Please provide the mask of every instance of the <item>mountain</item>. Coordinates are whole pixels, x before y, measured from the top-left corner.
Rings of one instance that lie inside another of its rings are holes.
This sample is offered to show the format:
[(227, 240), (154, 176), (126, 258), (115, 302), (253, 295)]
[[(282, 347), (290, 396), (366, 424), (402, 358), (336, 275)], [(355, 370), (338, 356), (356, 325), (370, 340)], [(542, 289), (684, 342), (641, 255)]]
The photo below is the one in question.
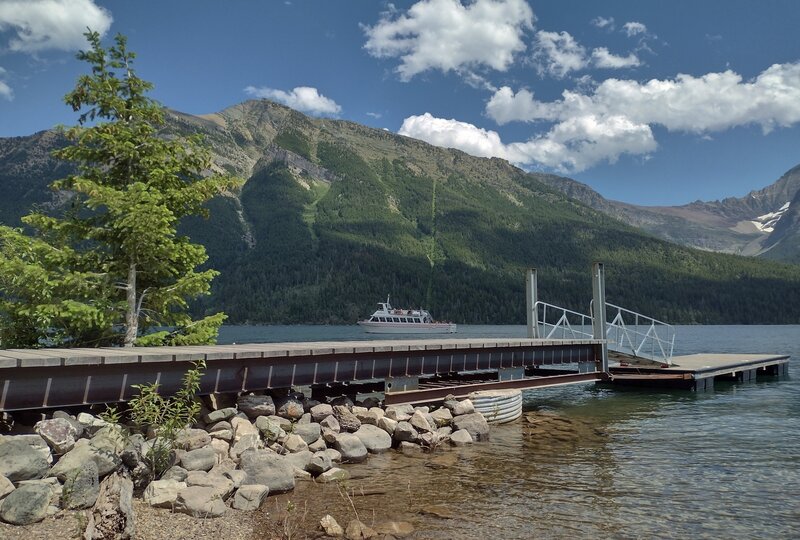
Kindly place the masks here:
[(550, 186), (598, 210), (665, 239), (681, 244), (706, 250), (745, 255), (754, 255), (790, 262), (800, 262), (800, 224), (796, 221), (800, 206), (798, 196), (800, 192), (800, 164), (783, 175), (779, 180), (763, 189), (751, 192), (743, 198), (727, 198), (720, 201), (703, 202), (698, 201), (682, 206), (658, 207), (639, 206), (606, 199), (586, 185), (574, 180), (553, 175), (543, 176), (541, 180)]
[[(247, 178), (242, 190), (216, 198), (210, 204), (211, 220), (188, 219), (182, 229), (207, 247), (211, 265), (221, 271), (212, 295), (195, 306), (196, 311), (225, 310), (233, 323), (351, 323), (371, 312), (374, 304), (390, 293), (396, 306), (430, 308), (437, 317), (464, 323), (520, 323), (524, 321), (524, 271), (529, 265), (538, 267), (541, 299), (586, 313), (591, 295), (589, 268), (594, 259), (606, 262), (608, 301), (669, 321), (715, 323), (800, 323), (800, 266), (696, 250), (662, 240), (593, 208), (583, 198), (588, 188), (570, 180), (575, 192), (568, 196), (553, 187), (553, 176), (527, 173), (502, 160), (479, 158), (348, 121), (311, 118), (285, 107), (264, 100), (245, 102), (214, 114), (197, 116), (171, 111), (167, 131), (180, 134), (201, 133), (215, 155), (215, 167)], [(48, 146), (60, 143), (50, 132), (0, 141), (0, 189), (17, 197), (0, 207), (0, 221), (13, 224), (30, 203), (56, 208), (66, 195), (48, 192), (47, 183), (67, 170), (47, 155)]]

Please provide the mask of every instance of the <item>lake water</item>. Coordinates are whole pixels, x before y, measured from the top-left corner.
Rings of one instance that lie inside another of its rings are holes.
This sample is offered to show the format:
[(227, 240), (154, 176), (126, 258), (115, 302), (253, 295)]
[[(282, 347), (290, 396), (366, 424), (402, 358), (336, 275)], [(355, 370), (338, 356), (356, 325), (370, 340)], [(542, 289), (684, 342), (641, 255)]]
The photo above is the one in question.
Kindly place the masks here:
[[(524, 420), (492, 428), (492, 441), (415, 458), (394, 453), (371, 457), (366, 463), (347, 466), (353, 477), (347, 488), (370, 495), (346, 497), (341, 488), (303, 483), (292, 494), (270, 499), (275, 509), (288, 500), (303, 500), (310, 526), (327, 512), (345, 523), (357, 512), (362, 520), (403, 519), (416, 525), (415, 538), (527, 539), (532, 538), (800, 538), (800, 342), (800, 326), (678, 326), (675, 355), (703, 352), (738, 353), (778, 353), (792, 355), (790, 377), (762, 379), (746, 384), (718, 383), (712, 392), (619, 390), (585, 385), (525, 391), (525, 411), (557, 413), (580, 426), (594, 427), (552, 437), (532, 437)], [(224, 327), (219, 342), (253, 342), (370, 339), (356, 327), (310, 326)], [(525, 337), (524, 326), (459, 326), (457, 337)]]

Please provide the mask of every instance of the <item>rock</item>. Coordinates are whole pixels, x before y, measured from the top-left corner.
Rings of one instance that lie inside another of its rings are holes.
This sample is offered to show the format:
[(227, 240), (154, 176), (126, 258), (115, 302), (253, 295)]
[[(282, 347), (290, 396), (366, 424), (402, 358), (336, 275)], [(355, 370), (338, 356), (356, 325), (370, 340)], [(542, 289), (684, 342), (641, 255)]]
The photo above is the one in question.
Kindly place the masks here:
[(344, 530), (333, 517), (329, 515), (325, 515), (320, 521), (320, 529), (324, 532), (326, 536), (333, 537), (340, 537), (344, 536)]
[[(380, 409), (369, 410), (365, 408), (354, 407), (353, 412), (362, 424), (368, 424), (372, 425), (377, 426), (379, 419), (383, 417), (383, 411)], [(376, 411), (382, 411), (379, 413)], [(357, 412), (357, 408), (359, 411)]]
[(165, 480), (163, 479), (151, 482), (145, 490), (143, 495), (144, 501), (150, 505), (155, 507), (172, 508), (177, 500), (178, 493), (188, 485), (184, 482), (170, 479)]
[(201, 397), (202, 402), (206, 409), (212, 411), (228, 408), (233, 408), (235, 405), (236, 396), (228, 393), (216, 393), (214, 394), (205, 395)]
[(215, 494), (223, 500), (227, 500), (232, 494), (235, 488), (234, 483), (231, 479), (221, 474), (212, 474), (201, 471), (194, 471), (189, 473), (185, 482), (188, 487), (196, 486), (212, 488)]
[(211, 437), (208, 432), (202, 429), (194, 429), (190, 428), (181, 430), (176, 434), (175, 447), (189, 451), (198, 449), (208, 445), (211, 443)]
[(299, 436), (295, 434), (292, 434), (287, 436), (286, 440), (284, 441), (283, 446), (286, 451), (290, 453), (294, 453), (306, 450), (308, 450), (308, 446), (306, 442)]
[(354, 433), (370, 453), (381, 453), (390, 449), (392, 444), (392, 437), (384, 430), (374, 425), (368, 424), (362, 424), (360, 428)]
[(377, 524), (374, 528), (377, 533), (383, 535), (391, 535), (392, 537), (399, 538), (410, 536), (414, 531), (414, 527), (411, 523), (404, 521), (388, 521)]
[(331, 469), (332, 465), (331, 457), (324, 451), (322, 452), (318, 452), (313, 455), (311, 460), (306, 467), (306, 470), (315, 476), (317, 476)]
[(274, 442), (286, 435), (285, 431), (278, 422), (273, 421), (270, 417), (261, 416), (256, 419), (255, 424), (256, 428), (258, 429), (265, 440), (269, 442)]
[(23, 480), (43, 478), (47, 473), (49, 466), (48, 462), (39, 452), (33, 451), (31, 445), (24, 441), (15, 437), (9, 437), (7, 442), (0, 444), (0, 475), (2, 475), (12, 482), (16, 482)]
[(368, 412), (368, 408), (366, 408), (362, 406), (357, 405), (350, 408), (351, 412), (358, 417)]
[(209, 472), (209, 474), (219, 474), (224, 475), (229, 472), (236, 470), (237, 466), (236, 462), (229, 458), (227, 458), (222, 460), (212, 468)]
[(335, 463), (341, 462), (342, 457), (340, 452), (338, 450), (331, 448), (329, 448), (323, 451), (323, 452), (330, 457), (331, 461)]
[(90, 441), (91, 445), (100, 450), (104, 450), (119, 457), (127, 446), (128, 442), (125, 434), (120, 426), (114, 425), (109, 425), (99, 429), (92, 437)]
[(304, 410), (306, 413), (310, 413), (310, 410), (315, 406), (320, 404), (320, 401), (310, 398), (304, 398), (303, 401), (302, 399), (303, 403)]
[(451, 444), (458, 447), (474, 443), (469, 431), (465, 429), (461, 429), (453, 432), (450, 436), (450, 440)]
[(450, 425), (451, 421), (452, 423), (453, 416), (450, 411), (446, 408), (443, 407), (434, 411), (430, 415), (434, 421), (436, 427), (439, 428)]
[(326, 483), (342, 481), (349, 479), (349, 474), (346, 470), (339, 468), (334, 467), (323, 473), (319, 475), (316, 479), (317, 482)]
[(338, 422), (341, 431), (352, 432), (357, 431), (361, 424), (357, 417), (346, 407), (338, 405), (333, 407), (334, 416)]
[(335, 415), (329, 415), (319, 422), (319, 424), (322, 429), (328, 429), (336, 433), (341, 432), (341, 427)]
[(288, 396), (281, 399), (276, 403), (276, 415), (283, 418), (291, 420), (298, 420), (303, 416), (304, 412), (302, 401), (293, 396)]
[(292, 433), (302, 438), (306, 444), (311, 444), (320, 438), (321, 432), (320, 424), (316, 423), (300, 424), (299, 423), (294, 426)]
[(237, 406), (238, 410), (244, 413), (250, 418), (255, 418), (259, 416), (267, 416), (276, 414), (276, 409), (275, 404), (271, 396), (265, 395), (255, 395), (251, 394), (240, 396), (237, 400)]
[(133, 485), (131, 481), (117, 474), (113, 474), (104, 479), (100, 486), (100, 492), (96, 503), (89, 515), (87, 528), (84, 534), (84, 540), (128, 540), (135, 537), (135, 524), (132, 504), (133, 490)]
[(217, 430), (219, 431), (210, 432), (209, 434), (212, 439), (222, 440), (230, 444), (233, 440), (233, 430)]
[(334, 444), (335, 449), (341, 453), (343, 462), (359, 462), (364, 461), (367, 457), (367, 449), (358, 437), (351, 433), (341, 433), (336, 436)]
[(233, 499), (232, 508), (245, 511), (253, 511), (259, 508), (269, 493), (269, 489), (266, 485), (254, 484), (243, 486), (237, 490)]
[(5, 497), (0, 505), (0, 520), (16, 525), (28, 525), (42, 520), (46, 516), (51, 497), (50, 487), (44, 484), (29, 484), (20, 486)]
[(282, 493), (293, 490), (295, 485), (294, 473), (292, 464), (283, 457), (265, 450), (248, 450), (241, 455), (240, 469), (246, 472), (247, 477), (242, 485), (262, 484), (267, 486), (271, 493)]
[(77, 415), (77, 420), (83, 427), (87, 434), (92, 435), (101, 428), (110, 426), (109, 423), (88, 413), (82, 412)]
[(445, 399), (442, 404), (442, 406), (446, 408), (452, 412), (456, 407), (458, 404), (458, 402), (453, 395), (448, 395)]
[(378, 398), (373, 396), (370, 396), (363, 399), (363, 406), (369, 409), (376, 408), (380, 408), (381, 402)]
[(194, 471), (198, 470), (207, 471), (211, 469), (217, 462), (216, 453), (214, 449), (210, 447), (206, 447), (186, 452), (181, 458), (181, 466), (188, 471)]
[(175, 505), (175, 511), (199, 518), (211, 518), (220, 517), (226, 512), (227, 508), (223, 500), (213, 488), (201, 486), (189, 486), (179, 491)]
[(393, 405), (386, 408), (385, 415), (390, 418), (397, 421), (407, 421), (414, 412), (413, 406), (409, 405)]
[(120, 455), (123, 463), (128, 467), (132, 469), (140, 464), (142, 456), (142, 447), (145, 441), (141, 434), (136, 434), (129, 436), (125, 447)]
[(161, 480), (174, 480), (180, 482), (184, 482), (188, 474), (188, 471), (182, 467), (175, 465), (169, 469), (162, 475)]
[(393, 435), (398, 422), (385, 416), (380, 418), (377, 425), (391, 436)]
[[(474, 441), (481, 441), (489, 439), (489, 426), (483, 415), (480, 413), (469, 413), (466, 414), (455, 416), (453, 423), (453, 428), (457, 431), (463, 429), (467, 430)], [(463, 401), (459, 403), (464, 403)]]
[(345, 531), (345, 538), (348, 540), (364, 540), (376, 537), (378, 533), (359, 520), (351, 520), (348, 524)]
[(424, 432), (419, 435), (419, 441), (420, 445), (426, 448), (433, 449), (437, 447), (441, 443), (441, 438), (437, 432)]
[(331, 405), (327, 404), (320, 404), (315, 406), (310, 409), (310, 413), (313, 421), (318, 423), (327, 417), (333, 415), (333, 409)]
[(291, 431), (293, 424), (292, 420), (287, 419), (277, 415), (272, 415), (265, 417), (270, 421), (279, 425), (282, 430), (287, 431)]
[(369, 408), (369, 412), (374, 415), (375, 415), (379, 418), (381, 418), (385, 416), (385, 411), (381, 408), (377, 406), (376, 406)]
[(92, 507), (95, 503), (99, 494), (99, 479), (97, 466), (94, 461), (86, 461), (82, 467), (69, 472), (66, 477), (62, 490), (61, 499), (62, 507), (68, 509), (83, 509)]
[(227, 420), (234, 417), (238, 412), (235, 407), (228, 407), (220, 409), (211, 411), (201, 417), (205, 423), (209, 424), (224, 420)]
[(312, 419), (310, 414), (311, 413), (307, 412), (303, 414), (299, 420), (297, 420), (296, 425), (303, 425), (312, 423)]
[(418, 432), (429, 432), (434, 431), (434, 429), (429, 422), (426, 416), (426, 414), (418, 410), (413, 413), (409, 422)]
[(344, 396), (339, 396), (329, 399), (329, 404), (334, 407), (337, 406), (342, 406), (346, 407), (350, 410), (354, 405), (353, 401), (350, 397), (342, 395)]
[(451, 413), (455, 416), (465, 415), (469, 414), (473, 414), (475, 411), (473, 403), (468, 398), (456, 403)]
[(229, 421), (225, 420), (221, 420), (221, 421), (208, 425), (203, 429), (210, 434), (221, 431), (228, 431), (233, 432), (233, 426)]
[(441, 438), (449, 438), (453, 431), (452, 427), (448, 426), (444, 426), (437, 429), (436, 432)]
[(238, 460), (243, 452), (250, 449), (258, 449), (262, 448), (261, 440), (257, 433), (250, 433), (243, 436), (230, 447), (229, 452), (229, 456), (234, 460)]
[(121, 458), (116, 454), (104, 448), (98, 448), (93, 445), (90, 440), (84, 439), (80, 439), (72, 450), (61, 457), (57, 463), (50, 470), (49, 475), (57, 477), (59, 480), (64, 481), (68, 473), (73, 470), (80, 468), (86, 461), (92, 460), (97, 465), (99, 477), (103, 477), (116, 470), (122, 463)]
[(309, 451), (316, 452), (325, 450), (327, 447), (326, 441), (321, 437), (309, 445), (308, 446)]
[(8, 478), (3, 475), (0, 475), (0, 500), (12, 492), (16, 488), (13, 484)]
[(239, 441), (243, 437), (247, 435), (259, 435), (259, 431), (249, 420), (237, 417), (230, 419), (234, 434), (234, 441)]
[(414, 412), (420, 412), (423, 414), (427, 414), (430, 412), (430, 408), (427, 406), (416, 406), (418, 407), (414, 407)]
[(230, 449), (230, 444), (222, 439), (218, 439), (214, 438), (209, 446), (214, 450), (217, 456), (217, 462), (228, 457)]
[(53, 419), (37, 422), (33, 430), (42, 437), (53, 450), (58, 455), (64, 454), (73, 448), (77, 437), (77, 430), (70, 422), (65, 419)]
[(313, 453), (307, 450), (303, 450), (296, 453), (286, 454), (284, 457), (286, 462), (290, 464), (295, 469), (295, 473), (298, 471), (307, 471), (309, 464), (313, 457)]
[(405, 441), (401, 441), (398, 447), (399, 451), (404, 454), (413, 454), (420, 453), (423, 451), (422, 447), (418, 444), (411, 442)]
[(416, 442), (418, 438), (418, 432), (409, 422), (401, 421), (397, 423), (394, 431), (393, 438), (398, 441)]
[[(243, 483), (247, 476), (244, 471), (233, 469), (235, 470), (226, 471), (221, 474), (233, 482), (234, 488), (238, 489)], [(208, 474), (213, 474), (212, 472)]]
[[(23, 434), (21, 435), (16, 435), (8, 437), (4, 440), (17, 440), (22, 441), (28, 444), (34, 452), (41, 456), (50, 466), (53, 462), (53, 457), (51, 449), (45, 440), (37, 434)], [(2, 444), (3, 439), (0, 435), (0, 444)]]
[(84, 433), (85, 429), (83, 425), (76, 418), (65, 411), (58, 410), (53, 412), (52, 417), (54, 419), (63, 419), (69, 421), (76, 430), (75, 440), (81, 437)]

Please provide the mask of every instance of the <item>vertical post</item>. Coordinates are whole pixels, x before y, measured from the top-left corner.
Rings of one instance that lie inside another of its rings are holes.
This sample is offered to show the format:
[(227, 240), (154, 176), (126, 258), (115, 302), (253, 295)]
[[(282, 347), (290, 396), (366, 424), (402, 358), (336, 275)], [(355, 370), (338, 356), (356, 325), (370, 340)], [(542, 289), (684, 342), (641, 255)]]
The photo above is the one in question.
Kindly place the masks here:
[(601, 364), (603, 372), (608, 372), (608, 346), (606, 342), (606, 312), (605, 289), (604, 268), (603, 263), (595, 262), (592, 267), (593, 300), (592, 307), (593, 305), (592, 313), (593, 335), (594, 339), (600, 339), (604, 340), (601, 346)]
[(526, 275), (526, 296), (527, 330), (528, 338), (535, 339), (539, 338), (538, 323), (538, 312), (536, 304), (538, 300), (537, 283), (537, 270), (534, 268), (529, 268)]

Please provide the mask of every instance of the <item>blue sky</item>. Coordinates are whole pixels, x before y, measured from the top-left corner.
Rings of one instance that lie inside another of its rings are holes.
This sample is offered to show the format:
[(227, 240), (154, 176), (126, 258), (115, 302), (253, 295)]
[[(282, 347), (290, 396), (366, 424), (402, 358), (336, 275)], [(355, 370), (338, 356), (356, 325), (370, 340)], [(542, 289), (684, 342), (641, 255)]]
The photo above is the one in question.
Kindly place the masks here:
[(0, 136), (26, 135), (60, 123), (73, 124), (77, 117), (60, 100), (87, 67), (73, 58), (82, 45), (81, 30), (89, 25), (110, 37), (118, 31), (128, 36), (130, 48), (138, 53), (139, 73), (156, 85), (153, 96), (171, 108), (198, 114), (213, 112), (254, 97), (269, 97), (313, 115), (336, 117), (386, 129), (478, 155), (503, 157), (528, 170), (555, 172), (586, 182), (607, 197), (634, 203), (662, 205), (743, 195), (772, 182), (800, 161), (800, 42), (795, 31), (800, 18), (800, 3), (794, 0), (742, 1), (620, 1), (430, 0), (384, 3), (365, 0), (300, 2), (206, 1), (0, 0)]

